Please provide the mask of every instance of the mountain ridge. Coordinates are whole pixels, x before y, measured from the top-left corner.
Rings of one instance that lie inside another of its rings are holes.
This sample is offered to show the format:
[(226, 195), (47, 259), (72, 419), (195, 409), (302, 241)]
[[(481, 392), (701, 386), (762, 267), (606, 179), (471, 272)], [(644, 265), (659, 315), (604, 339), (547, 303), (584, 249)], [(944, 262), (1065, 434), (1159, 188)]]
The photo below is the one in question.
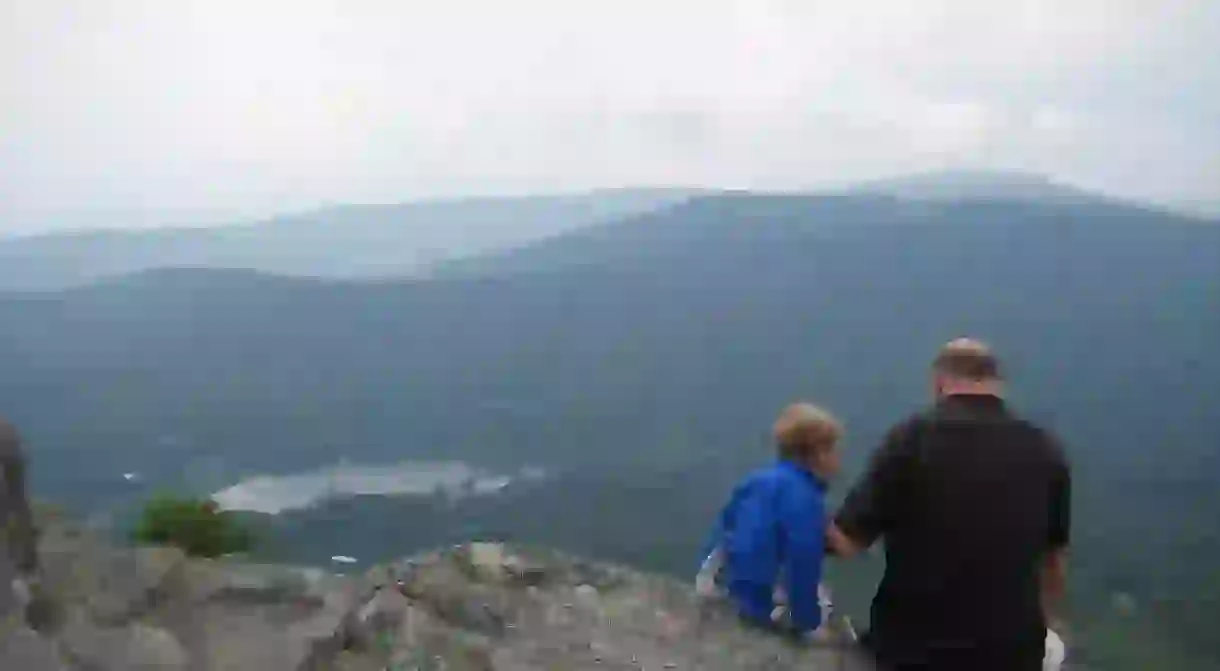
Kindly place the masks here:
[(1125, 202), (1026, 172), (945, 171), (869, 181), (845, 188), (772, 192), (681, 187), (633, 187), (529, 196), (481, 196), (451, 199), (432, 199), (393, 204), (339, 204), (247, 223), (147, 229), (106, 229), (0, 238), (0, 290), (55, 290), (157, 267), (235, 268), (292, 276), (361, 280), (379, 280), (449, 274), (466, 261), (477, 267), (479, 258), (521, 248), (584, 228), (629, 221), (658, 210), (698, 200), (834, 198), (893, 198), (909, 209), (973, 202), (1086, 206), (1107, 204), (1165, 212), (1158, 204)]
[[(888, 194), (861, 190), (857, 191), (810, 195), (737, 193), (698, 196), (672, 205), (665, 211), (635, 215), (605, 224), (596, 224), (488, 255), (477, 255), (440, 265), (433, 277), (445, 278), (494, 276), (519, 272), (535, 272), (553, 266), (548, 256), (582, 257), (580, 263), (591, 263), (612, 253), (636, 257), (670, 247), (664, 233), (665, 222), (681, 219), (700, 220), (705, 227), (725, 226), (728, 218), (747, 235), (766, 235), (783, 227), (823, 227), (831, 231), (843, 231), (854, 226), (866, 227), (865, 233), (884, 235), (895, 227), (940, 222), (947, 218), (970, 217), (955, 223), (960, 226), (995, 226), (1012, 223), (1029, 225), (1030, 221), (1016, 221), (1022, 217), (1036, 221), (1064, 220), (1080, 216), (1099, 226), (1148, 216), (1175, 228), (1200, 225), (1197, 220), (1152, 206), (1130, 205), (1120, 201), (1101, 199), (1049, 203), (1026, 199), (946, 199), (912, 200)], [(616, 245), (613, 252), (603, 248), (606, 241)]]
[(1070, 204), (1093, 203), (1112, 199), (1110, 197), (1061, 182), (1040, 173), (1016, 171), (994, 171), (946, 170), (896, 176), (867, 181), (847, 191), (883, 194), (906, 200), (993, 200), (1030, 201), (1048, 204)]
[(451, 257), (494, 251), (591, 223), (664, 206), (688, 197), (685, 191), (633, 189), (538, 197), (453, 199), (401, 204), (337, 206), (245, 224), (140, 230), (102, 230), (0, 239), (0, 289), (56, 290), (155, 267), (232, 267), (288, 275), (342, 278), (418, 276), (437, 263)]

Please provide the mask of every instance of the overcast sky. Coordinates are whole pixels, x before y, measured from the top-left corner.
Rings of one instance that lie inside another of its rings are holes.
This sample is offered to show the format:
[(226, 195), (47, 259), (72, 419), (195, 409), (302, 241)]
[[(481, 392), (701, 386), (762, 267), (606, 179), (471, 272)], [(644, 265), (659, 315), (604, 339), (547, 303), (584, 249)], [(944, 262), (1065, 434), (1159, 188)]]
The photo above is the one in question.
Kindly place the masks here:
[(103, 0), (0, 0), (0, 235), (92, 226), (144, 226), (230, 220), (339, 202), (384, 202), (463, 194), (542, 192), (626, 185), (695, 185), (776, 189), (811, 188), (864, 178), (948, 167), (990, 167), (1037, 171), (1114, 194), (1165, 201), (1220, 200), (1220, 2), (1213, 0)]

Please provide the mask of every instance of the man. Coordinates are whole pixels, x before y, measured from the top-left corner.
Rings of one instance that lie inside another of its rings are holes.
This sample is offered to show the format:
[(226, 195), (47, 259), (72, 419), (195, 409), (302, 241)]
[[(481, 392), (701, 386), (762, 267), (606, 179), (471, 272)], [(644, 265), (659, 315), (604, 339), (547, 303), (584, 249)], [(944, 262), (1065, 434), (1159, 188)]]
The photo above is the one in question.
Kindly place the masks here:
[(14, 428), (0, 419), (0, 633), (14, 624), (24, 624), (25, 614), (24, 610), (30, 603), (32, 589), (36, 588), (37, 562), (36, 536), (26, 492), (25, 475), (25, 464), (18, 435)]
[(827, 536), (834, 553), (847, 557), (883, 538), (887, 565), (872, 606), (871, 629), (864, 641), (884, 667), (902, 669), (1037, 671), (1042, 668), (1047, 630), (1044, 608), (1052, 606), (1062, 592), (1070, 523), (1070, 475), (1065, 458), (1052, 435), (1013, 414), (1004, 401), (1000, 364), (986, 344), (961, 338), (944, 346), (932, 366), (935, 407), (895, 426), (872, 458), (864, 477), (849, 493)]

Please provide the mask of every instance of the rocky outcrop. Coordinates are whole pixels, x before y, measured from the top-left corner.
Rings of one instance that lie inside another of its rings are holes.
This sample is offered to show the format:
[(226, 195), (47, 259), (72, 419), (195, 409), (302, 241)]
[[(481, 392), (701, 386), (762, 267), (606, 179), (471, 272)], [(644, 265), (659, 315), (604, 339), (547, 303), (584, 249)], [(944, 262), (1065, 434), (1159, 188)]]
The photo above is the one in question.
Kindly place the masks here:
[(511, 671), (541, 669), (869, 669), (850, 644), (799, 644), (742, 626), (722, 606), (699, 601), (688, 585), (621, 567), (591, 562), (551, 551), (477, 542), (374, 568), (362, 577), (341, 577), (314, 569), (189, 560), (173, 549), (116, 549), (80, 533), (59, 531), (42, 540), (48, 590), (58, 608), (43, 636), (22, 628), (0, 633), (0, 668), (29, 670), (304, 671), (378, 671), (384, 669), (444, 669), (450, 671)]

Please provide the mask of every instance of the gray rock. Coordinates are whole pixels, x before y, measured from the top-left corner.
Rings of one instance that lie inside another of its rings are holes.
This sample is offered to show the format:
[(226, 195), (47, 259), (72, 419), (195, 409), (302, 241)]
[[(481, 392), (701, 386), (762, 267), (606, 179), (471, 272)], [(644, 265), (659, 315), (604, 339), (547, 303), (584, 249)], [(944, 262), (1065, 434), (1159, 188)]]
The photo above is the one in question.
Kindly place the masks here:
[(481, 542), (472, 543), (465, 548), (466, 561), (479, 578), (493, 582), (502, 580), (507, 577), (507, 569), (509, 564), (506, 560), (504, 545), (497, 543), (492, 543)]
[(66, 671), (67, 667), (53, 642), (24, 627), (8, 629), (0, 629), (0, 669), (27, 671)]
[(290, 603), (305, 604), (321, 606), (328, 591), (343, 582), (317, 569), (225, 562), (198, 563), (189, 581), (188, 594), (190, 600), (197, 603), (209, 601), (254, 607)]
[(689, 586), (625, 569), (576, 560), (551, 552), (532, 553), (506, 546), (502, 552), (486, 553), (482, 557), (498, 555), (507, 566), (532, 566), (547, 577), (540, 584), (524, 585), (514, 580), (488, 579), (495, 573), (486, 569), (471, 571), (461, 568), (469, 556), (462, 548), (418, 562), (409, 589), (413, 604), (408, 619), (416, 623), (400, 633), (396, 655), (424, 669), (428, 663), (477, 668), (480, 663), (500, 671), (547, 668), (590, 669), (783, 669), (789, 668), (863, 671), (872, 667), (869, 659), (844, 638), (830, 645), (796, 645), (781, 637), (742, 627), (730, 613), (707, 614)]
[[(798, 646), (783, 638), (741, 626), (729, 608), (697, 598), (692, 587), (669, 579), (547, 551), (497, 544), (460, 546), (371, 569), (365, 576), (347, 579), (314, 569), (189, 560), (174, 552), (118, 549), (80, 535), (58, 537), (54, 576), (68, 616), (52, 642), (27, 635), (5, 648), (2, 669), (58, 670), (56, 652), (72, 671), (150, 670), (217, 671), (371, 671), (385, 669), (444, 669), (448, 671), (530, 671), (537, 669), (700, 669), (708, 671), (794, 668), (831, 671), (866, 671), (872, 664), (845, 636), (825, 645)], [(17, 652), (42, 657), (27, 664), (14, 661)]]
[(186, 652), (175, 638), (165, 630), (141, 624), (119, 627), (102, 627), (78, 615), (67, 623), (58, 638), (60, 649), (76, 668), (89, 671), (175, 671), (187, 669), (188, 661)]
[(491, 639), (485, 636), (455, 628), (449, 623), (434, 616), (424, 609), (412, 607), (408, 611), (397, 632), (396, 645), (388, 660), (389, 669), (446, 669), (452, 671), (503, 671), (501, 667), (492, 663), (495, 647)]
[(116, 548), (72, 527), (53, 528), (45, 533), (40, 547), (42, 559), (43, 582), (48, 598), (57, 603), (85, 604), (92, 618), (104, 624), (118, 626), (138, 618), (165, 600), (173, 598), (167, 591), (171, 589), (186, 560), (179, 550), (168, 548)]
[(141, 548), (135, 550), (114, 553), (97, 567), (100, 590), (89, 598), (89, 608), (94, 619), (100, 622), (114, 624), (124, 624), (146, 613), (162, 601), (170, 597), (167, 592), (176, 572), (182, 569), (186, 557), (179, 550), (167, 548)]
[(388, 650), (392, 645), (392, 639), (388, 639), (402, 623), (410, 607), (410, 602), (396, 588), (386, 587), (379, 590), (354, 614), (347, 626), (348, 647), (360, 650), (368, 651), (383, 647)]
[(195, 627), (188, 646), (195, 668), (211, 670), (263, 670), (308, 671), (328, 669), (343, 650), (345, 641), (344, 622), (351, 610), (332, 606), (305, 612), (298, 612), (291, 608), (252, 608), (213, 604), (203, 608), (196, 614)]
[[(363, 605), (353, 582), (328, 579), (289, 569), (283, 575), (262, 567), (216, 565), (209, 568), (223, 574), (211, 578), (210, 588), (195, 591), (198, 601), (176, 612), (171, 627), (183, 639), (193, 662), (193, 669), (208, 670), (282, 669), (291, 670), (330, 669), (347, 642), (349, 624)], [(224, 576), (230, 570), (235, 581), (226, 583)], [(251, 575), (268, 578), (269, 582), (251, 580)], [(280, 580), (293, 575), (305, 578), (301, 580)]]

